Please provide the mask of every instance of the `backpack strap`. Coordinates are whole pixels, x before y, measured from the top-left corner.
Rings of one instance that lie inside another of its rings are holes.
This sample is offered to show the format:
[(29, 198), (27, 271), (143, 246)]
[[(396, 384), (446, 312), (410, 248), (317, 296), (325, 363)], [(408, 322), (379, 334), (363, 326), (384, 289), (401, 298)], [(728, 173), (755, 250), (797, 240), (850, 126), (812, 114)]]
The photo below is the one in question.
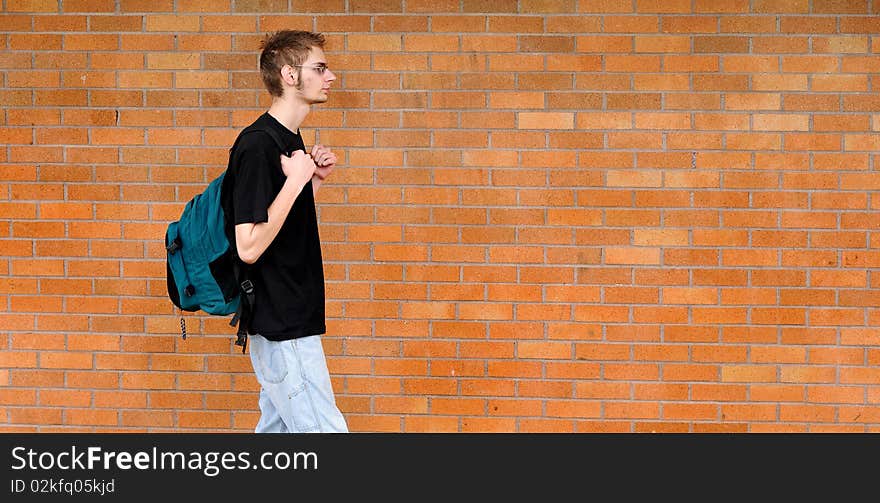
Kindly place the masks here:
[[(246, 352), (248, 331), (247, 329), (250, 325), (250, 319), (255, 299), (254, 286), (250, 279), (245, 277), (240, 283), (240, 288), (242, 293), (238, 307), (230, 322), (230, 326), (236, 326), (241, 318), (235, 344), (242, 347), (242, 354)], [(237, 260), (233, 262), (233, 267), (236, 278), (240, 279), (245, 276)]]
[(264, 132), (272, 138), (279, 150), (287, 156), (291, 155), (292, 151), (287, 144), (282, 141), (282, 139), (277, 130), (272, 127), (257, 125), (252, 125), (242, 131), (242, 135), (248, 133), (258, 131)]
[(288, 149), (286, 144), (284, 143), (279, 135), (277, 130), (271, 127), (263, 127), (265, 128), (257, 129), (267, 133), (274, 141), (279, 150), (287, 156), (291, 155), (292, 151)]
[[(254, 286), (250, 279), (247, 276), (247, 267), (242, 268), (237, 260), (233, 261), (234, 272), (239, 284), (242, 293), (240, 302), (236, 312), (230, 322), (230, 326), (239, 326), (235, 345), (242, 347), (242, 353), (246, 353), (248, 330), (255, 301)], [(242, 134), (258, 131), (265, 132), (271, 137), (278, 148), (281, 152), (288, 156), (293, 153), (282, 140), (275, 128), (269, 127), (252, 126), (245, 129)]]

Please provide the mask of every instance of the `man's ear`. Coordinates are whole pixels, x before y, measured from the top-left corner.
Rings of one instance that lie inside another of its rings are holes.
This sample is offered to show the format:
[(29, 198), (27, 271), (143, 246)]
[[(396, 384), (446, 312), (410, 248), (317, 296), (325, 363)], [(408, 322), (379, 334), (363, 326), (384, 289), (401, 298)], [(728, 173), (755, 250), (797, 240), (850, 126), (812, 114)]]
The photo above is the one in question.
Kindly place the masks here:
[(288, 85), (295, 87), (297, 82), (297, 74), (293, 67), (289, 65), (284, 65), (281, 70), (281, 77), (284, 82)]

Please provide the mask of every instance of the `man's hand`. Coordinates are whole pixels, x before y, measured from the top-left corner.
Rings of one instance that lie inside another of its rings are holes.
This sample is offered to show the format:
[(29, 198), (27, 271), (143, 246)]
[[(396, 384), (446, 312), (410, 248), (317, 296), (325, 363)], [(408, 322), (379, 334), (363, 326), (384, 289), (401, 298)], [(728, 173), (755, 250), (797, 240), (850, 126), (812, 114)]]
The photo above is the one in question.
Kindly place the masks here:
[(304, 186), (309, 182), (316, 171), (316, 166), (311, 157), (301, 150), (297, 150), (289, 157), (281, 154), (281, 165), (283, 173), (288, 177), (298, 181), (300, 186)]
[(330, 149), (322, 145), (314, 145), (310, 154), (316, 166), (314, 174), (321, 180), (323, 180), (331, 173), (337, 162), (337, 157)]

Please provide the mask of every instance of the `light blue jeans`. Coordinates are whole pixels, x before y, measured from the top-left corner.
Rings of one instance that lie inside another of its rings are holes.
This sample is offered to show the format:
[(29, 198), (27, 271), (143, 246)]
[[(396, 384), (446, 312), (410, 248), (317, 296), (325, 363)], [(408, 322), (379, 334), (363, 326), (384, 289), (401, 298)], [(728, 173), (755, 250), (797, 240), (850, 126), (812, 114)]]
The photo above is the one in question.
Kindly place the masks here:
[(251, 361), (258, 381), (261, 386), (259, 401), (261, 416), (255, 429), (255, 433), (348, 433), (347, 423), (336, 404), (320, 336), (316, 335), (279, 342), (269, 340), (259, 335), (250, 335), (248, 344)]

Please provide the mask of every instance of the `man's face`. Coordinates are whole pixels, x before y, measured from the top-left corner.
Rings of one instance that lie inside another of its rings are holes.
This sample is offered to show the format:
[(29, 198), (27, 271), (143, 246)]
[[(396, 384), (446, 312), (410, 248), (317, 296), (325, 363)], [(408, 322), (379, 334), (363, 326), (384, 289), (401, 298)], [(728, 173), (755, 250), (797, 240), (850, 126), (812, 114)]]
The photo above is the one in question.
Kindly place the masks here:
[(296, 94), (309, 104), (323, 103), (328, 100), (330, 87), (332, 83), (336, 78), (332, 71), (327, 68), (327, 62), (322, 49), (316, 47), (311, 49), (308, 57), (305, 62), (301, 65), (300, 71), (301, 85)]

